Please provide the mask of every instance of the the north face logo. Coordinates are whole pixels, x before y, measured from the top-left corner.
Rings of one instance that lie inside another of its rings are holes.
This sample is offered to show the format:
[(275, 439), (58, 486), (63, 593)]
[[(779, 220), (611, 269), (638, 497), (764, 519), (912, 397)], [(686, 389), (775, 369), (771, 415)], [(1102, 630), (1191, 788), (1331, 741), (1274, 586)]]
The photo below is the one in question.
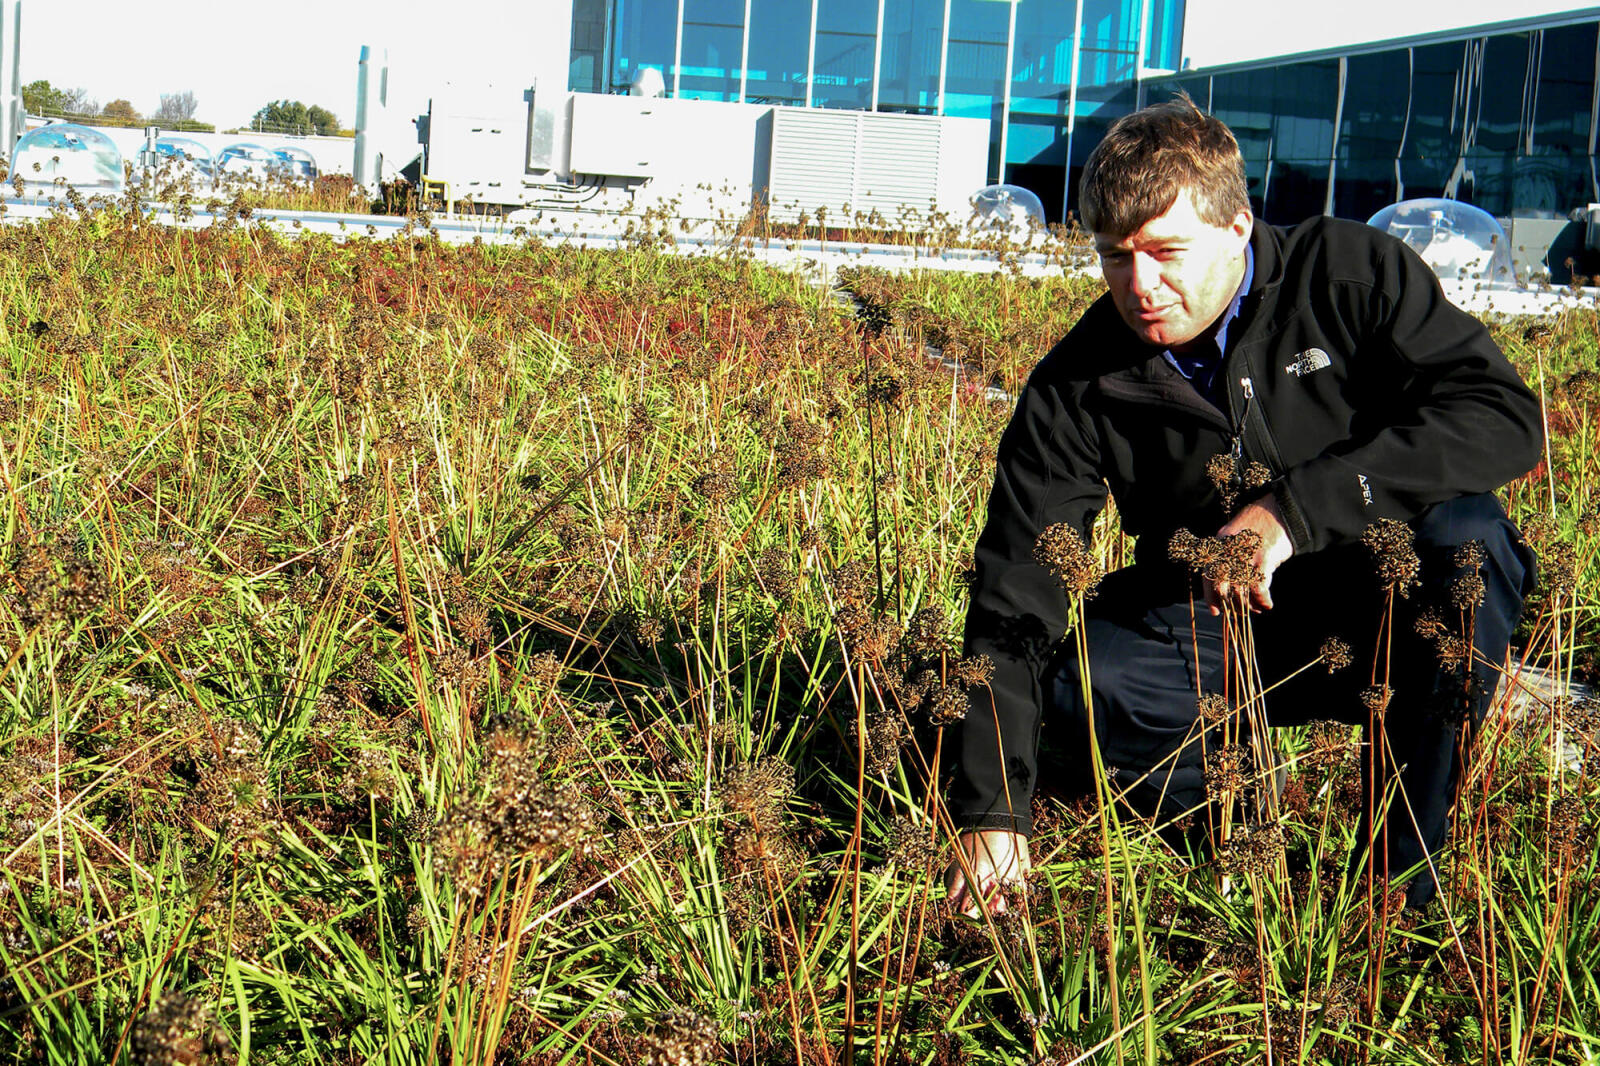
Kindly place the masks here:
[(1284, 367), (1286, 373), (1299, 377), (1330, 366), (1331, 359), (1327, 352), (1319, 348), (1314, 347), (1301, 353), (1290, 363)]

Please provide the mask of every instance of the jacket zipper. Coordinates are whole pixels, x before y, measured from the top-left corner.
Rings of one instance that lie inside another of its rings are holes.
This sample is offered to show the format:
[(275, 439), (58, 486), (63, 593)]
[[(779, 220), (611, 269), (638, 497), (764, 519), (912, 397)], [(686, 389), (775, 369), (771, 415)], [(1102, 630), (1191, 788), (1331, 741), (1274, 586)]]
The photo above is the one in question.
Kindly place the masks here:
[(1241, 376), (1239, 380), (1243, 400), (1233, 433), (1232, 452), (1235, 479), (1242, 479), (1243, 473), (1242, 459), (1244, 439), (1252, 428), (1252, 413), (1256, 447), (1252, 450), (1267, 464), (1275, 478), (1284, 470), (1281, 455), (1262, 414), (1255, 410), (1253, 379), (1249, 376)]

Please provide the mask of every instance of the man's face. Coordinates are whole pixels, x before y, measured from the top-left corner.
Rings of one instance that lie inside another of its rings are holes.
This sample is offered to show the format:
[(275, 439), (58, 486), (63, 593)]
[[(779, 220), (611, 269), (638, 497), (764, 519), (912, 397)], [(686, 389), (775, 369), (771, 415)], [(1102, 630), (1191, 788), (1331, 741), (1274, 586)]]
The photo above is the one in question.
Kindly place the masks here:
[(1166, 212), (1150, 220), (1141, 229), (1125, 238), (1096, 233), (1094, 243), (1101, 260), (1103, 275), (1121, 317), (1145, 343), (1170, 348), (1188, 343), (1205, 331), (1227, 308), (1243, 277), (1244, 253), (1254, 222), (1250, 211), (1240, 211), (1228, 225), (1216, 227), (1198, 216), (1191, 191), (1184, 189)]

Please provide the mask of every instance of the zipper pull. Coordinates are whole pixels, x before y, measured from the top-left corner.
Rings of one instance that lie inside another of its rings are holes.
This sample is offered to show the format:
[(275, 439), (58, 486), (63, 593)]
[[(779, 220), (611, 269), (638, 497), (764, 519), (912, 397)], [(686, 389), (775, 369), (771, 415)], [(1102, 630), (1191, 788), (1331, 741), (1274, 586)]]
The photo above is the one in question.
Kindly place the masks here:
[(1253, 382), (1249, 376), (1240, 378), (1240, 382), (1245, 399), (1250, 400), (1254, 398)]

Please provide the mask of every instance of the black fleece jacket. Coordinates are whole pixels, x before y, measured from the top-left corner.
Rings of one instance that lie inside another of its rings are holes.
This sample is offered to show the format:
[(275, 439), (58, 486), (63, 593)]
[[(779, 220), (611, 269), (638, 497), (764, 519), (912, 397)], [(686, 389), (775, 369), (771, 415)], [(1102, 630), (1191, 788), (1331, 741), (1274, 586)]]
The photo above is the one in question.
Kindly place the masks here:
[(995, 479), (975, 556), (976, 573), (965, 631), (965, 653), (988, 655), (996, 665), (990, 685), (973, 691), (971, 709), (960, 730), (951, 811), (958, 826), (1012, 828), (1028, 834), (1046, 668), (1067, 625), (1068, 605), (1059, 584), (1032, 559), (1033, 542), (1045, 527), (1064, 522), (1082, 531), (1085, 541), (1110, 489), (1126, 531), (1136, 537), (1138, 569), (1186, 580), (1166, 562), (1166, 543), (1177, 528), (1212, 535), (1227, 520), (1205, 464), (1220, 452), (1268, 467), (1275, 496), (1297, 556), (1352, 542), (1377, 518), (1413, 519), (1438, 501), (1497, 488), (1535, 465), (1542, 445), (1538, 402), (1477, 320), (1448, 302), (1431, 270), (1404, 244), (1361, 223), (1319, 217), (1291, 229), (1254, 224), (1255, 277), (1230, 333), (1213, 406), (1153, 348), (1139, 341), (1103, 296), (1034, 369), (999, 445)]

